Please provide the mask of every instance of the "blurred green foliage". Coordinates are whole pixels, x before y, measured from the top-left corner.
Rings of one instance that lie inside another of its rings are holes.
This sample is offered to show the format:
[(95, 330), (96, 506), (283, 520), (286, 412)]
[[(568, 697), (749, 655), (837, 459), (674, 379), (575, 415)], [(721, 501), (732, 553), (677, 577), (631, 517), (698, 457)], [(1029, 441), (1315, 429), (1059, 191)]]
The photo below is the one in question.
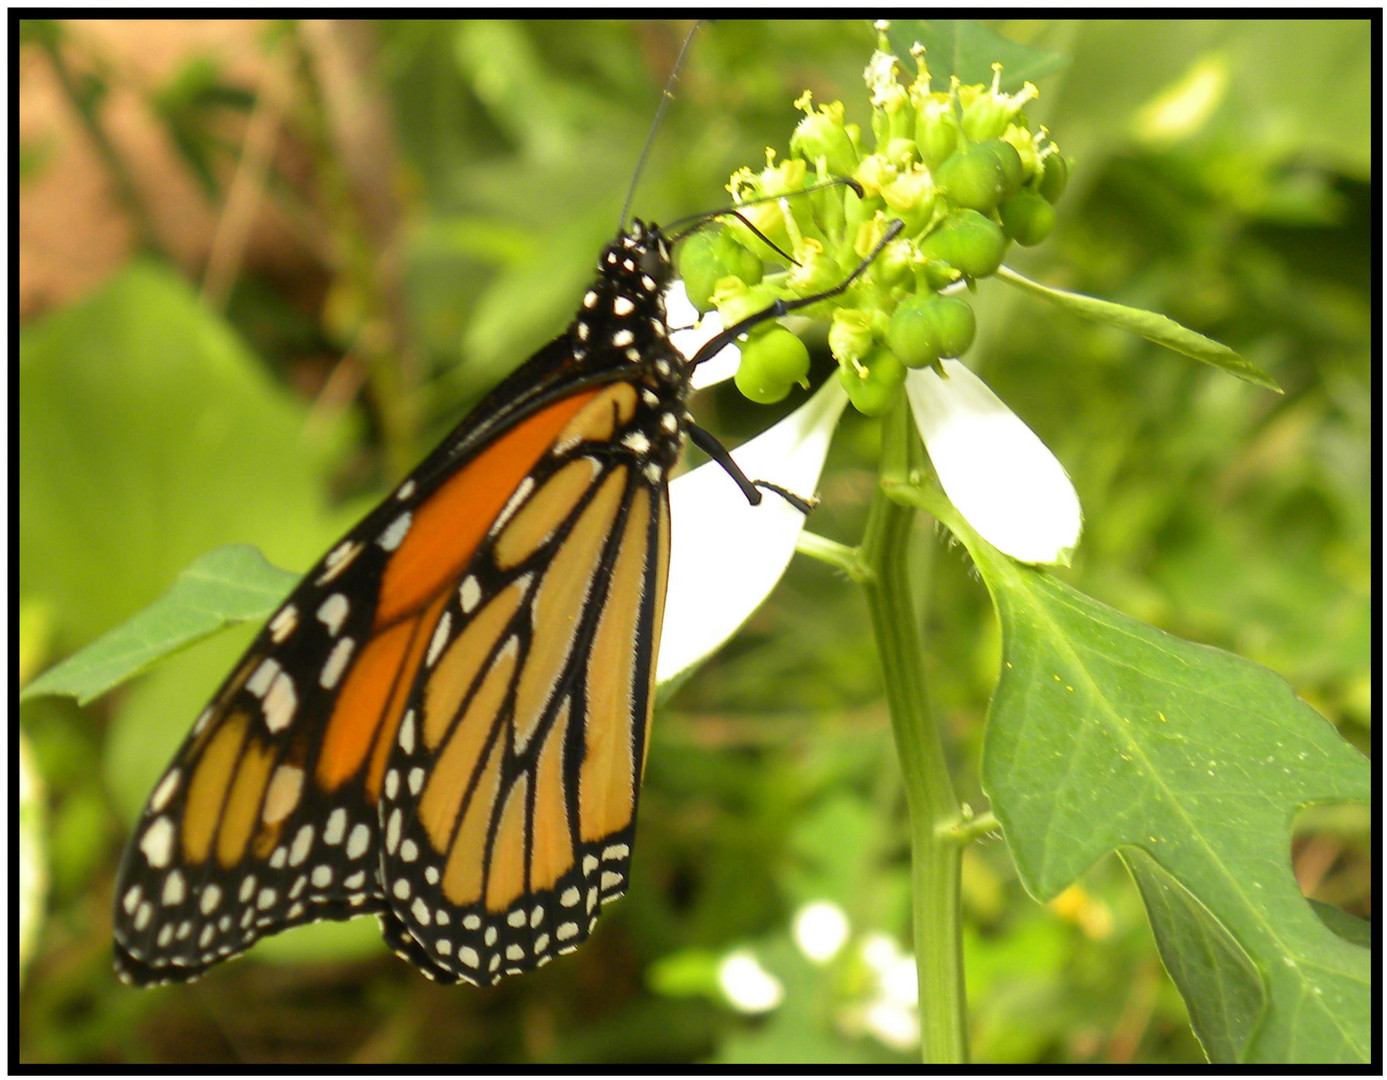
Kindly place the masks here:
[[(380, 106), (391, 141), (373, 160), (395, 215), (381, 233), (354, 199), (351, 155), (336, 138), (322, 40), (289, 23), (270, 28), (261, 56), (203, 59), (145, 93), (199, 185), (231, 175), (237, 143), (196, 130), (221, 102), (240, 108), (255, 85), (232, 76), (289, 49), (294, 90), (285, 125), (300, 167), (268, 177), (265, 197), (290, 218), (308, 270), (292, 289), (264, 267), (243, 267), (223, 313), (197, 301), (195, 280), (159, 261), (131, 261), (88, 298), (32, 322), (20, 336), (20, 646), (28, 677), (150, 603), (196, 555), (221, 542), (254, 542), (281, 566), (303, 567), (488, 386), (564, 325), (609, 236), (685, 24), (644, 22), (408, 22), (369, 24), (357, 90)], [(1051, 241), (1010, 255), (1015, 268), (1045, 283), (1160, 311), (1239, 350), (1287, 389), (1279, 397), (1131, 337), (1070, 318), (993, 280), (979, 288), (973, 366), (1061, 457), (1085, 501), (1087, 530), (1070, 580), (1091, 595), (1180, 636), (1224, 647), (1277, 670), (1356, 745), (1368, 747), (1370, 709), (1372, 254), (1370, 25), (1368, 21), (1022, 21), (992, 23), (997, 34), (1068, 58), (1030, 110), (1076, 162)], [(368, 920), (286, 934), (185, 989), (133, 992), (114, 981), (109, 957), (110, 884), (128, 821), (247, 634), (221, 634), (85, 710), (51, 698), (25, 704), (20, 719), (47, 796), (48, 910), (21, 994), (17, 1054), (24, 1063), (243, 1062), (475, 1063), (910, 1062), (857, 1020), (875, 992), (851, 949), (822, 968), (791, 944), (790, 919), (801, 903), (829, 898), (845, 909), (855, 934), (909, 935), (904, 805), (862, 599), (825, 566), (799, 559), (765, 610), (656, 712), (631, 890), (575, 956), (489, 991), (435, 987), (387, 954)], [(1000, 1064), (1178, 1064), (1202, 1061), (1179, 998), (1160, 966), (1136, 889), (1114, 858), (1046, 908), (1027, 898), (999, 841), (970, 850), (963, 877), (974, 1060)], [(867, 23), (749, 20), (706, 27), (684, 72), (635, 197), (634, 213), (661, 221), (724, 204), (726, 175), (788, 139), (804, 87), (866, 121), (860, 74), (874, 41)], [(981, 721), (998, 669), (998, 630), (967, 562), (920, 528), (934, 707), (951, 741), (959, 792), (977, 808)], [(1369, 911), (1366, 811), (1316, 816), (1296, 846), (1315, 855), (1317, 895), (1361, 916)], [(677, 993), (652, 971), (749, 948), (787, 990), (781, 1006), (758, 1018), (738, 1014), (715, 993)], [(859, 538), (875, 466), (876, 427), (858, 418), (839, 432), (813, 527), (850, 544)], [(322, 385), (340, 355), (365, 357), (363, 404), (329, 423), (299, 388)], [(766, 414), (723, 387), (695, 404), (701, 419), (734, 440), (764, 424)], [(23, 147), (22, 186), (54, 182), (51, 145)], [(118, 72), (75, 31), (61, 36), (74, 70)]]

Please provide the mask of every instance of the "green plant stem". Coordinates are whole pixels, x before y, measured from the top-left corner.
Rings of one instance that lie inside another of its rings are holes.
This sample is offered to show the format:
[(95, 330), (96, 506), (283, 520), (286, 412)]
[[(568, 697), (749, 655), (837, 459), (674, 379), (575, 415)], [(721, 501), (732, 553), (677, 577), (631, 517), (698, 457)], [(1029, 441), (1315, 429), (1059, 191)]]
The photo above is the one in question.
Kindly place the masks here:
[(863, 563), (860, 549), (848, 546), (811, 532), (806, 529), (799, 536), (796, 546), (797, 551), (840, 570), (855, 582), (864, 583), (870, 578), (870, 573)]
[[(895, 502), (879, 487), (871, 507), (863, 544), (864, 561), (873, 573), (864, 586), (881, 661), (886, 694), (906, 789), (911, 831), (913, 927), (918, 978), (923, 1062), (930, 1064), (959, 1064), (967, 1061), (966, 1002), (962, 960), (959, 890), (962, 846), (952, 834), (961, 816), (938, 733), (928, 710), (919, 614), (912, 591), (907, 560), (915, 511)], [(883, 477), (904, 475), (921, 452), (903, 402), (888, 420), (884, 434)]]

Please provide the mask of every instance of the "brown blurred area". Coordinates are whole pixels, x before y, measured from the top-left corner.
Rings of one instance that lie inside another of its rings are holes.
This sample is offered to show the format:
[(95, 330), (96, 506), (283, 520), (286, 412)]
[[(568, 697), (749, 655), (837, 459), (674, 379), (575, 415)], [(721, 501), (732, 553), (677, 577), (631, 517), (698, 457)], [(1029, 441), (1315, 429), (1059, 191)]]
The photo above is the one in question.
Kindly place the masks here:
[[(361, 221), (377, 238), (390, 228), (390, 168), (395, 159), (384, 108), (360, 74), (374, 45), (365, 23), (320, 21), (299, 23), (298, 48), (268, 48), (271, 20), (62, 20), (59, 50), (70, 83), (67, 89), (47, 51), (31, 44), (17, 51), (19, 144), (36, 164), (20, 181), (17, 290), (21, 321), (81, 299), (97, 288), (141, 246), (141, 227), (110, 160), (118, 157), (146, 214), (153, 243), (216, 297), (224, 296), (230, 280), (248, 266), (294, 289), (321, 278), (321, 269), (334, 258), (322, 240), (318, 209), (308, 203), (310, 159), (303, 140), (321, 136), (303, 117), (326, 117)], [(212, 136), (223, 149), (212, 161), (220, 205), (198, 181), (157, 112), (160, 92), (190, 65), (202, 62), (213, 64), (219, 81), (255, 99), (249, 110), (208, 109)], [(95, 77), (105, 86), (94, 113), (113, 154), (104, 153), (73, 100), (71, 88)], [(305, 106), (303, 96), (310, 85), (322, 94), (323, 112)], [(304, 80), (294, 67), (306, 60), (313, 77)], [(272, 170), (277, 189), (270, 194), (265, 178)]]
[[(191, 271), (206, 264), (215, 229), (216, 214), (152, 114), (147, 97), (193, 56), (213, 56), (235, 80), (253, 88), (263, 76), (263, 55), (254, 42), (265, 26), (263, 20), (73, 20), (62, 23), (70, 40), (62, 47), (77, 76), (91, 69), (86, 57), (100, 56), (107, 89), (100, 107), (103, 125), (149, 207), (158, 238), (179, 263)], [(19, 311), (24, 320), (89, 294), (130, 256), (138, 235), (96, 145), (65, 92), (49, 57), (37, 48), (19, 50), (18, 128), (21, 145), (36, 146), (43, 155), (41, 168), (21, 186), (19, 212)]]

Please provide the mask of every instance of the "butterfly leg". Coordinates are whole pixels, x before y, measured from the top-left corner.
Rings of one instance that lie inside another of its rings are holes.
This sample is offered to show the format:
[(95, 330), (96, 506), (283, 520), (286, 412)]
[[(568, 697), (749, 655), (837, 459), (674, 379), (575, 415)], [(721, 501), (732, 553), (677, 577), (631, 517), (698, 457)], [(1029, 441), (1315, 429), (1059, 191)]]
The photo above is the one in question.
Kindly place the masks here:
[(806, 515), (817, 505), (817, 499), (802, 497), (772, 482), (748, 479), (727, 450), (711, 433), (695, 424), (690, 424), (687, 430), (693, 443), (726, 471), (742, 491), (752, 506), (759, 505), (762, 498), (761, 489), (769, 490), (780, 496), (797, 510)]

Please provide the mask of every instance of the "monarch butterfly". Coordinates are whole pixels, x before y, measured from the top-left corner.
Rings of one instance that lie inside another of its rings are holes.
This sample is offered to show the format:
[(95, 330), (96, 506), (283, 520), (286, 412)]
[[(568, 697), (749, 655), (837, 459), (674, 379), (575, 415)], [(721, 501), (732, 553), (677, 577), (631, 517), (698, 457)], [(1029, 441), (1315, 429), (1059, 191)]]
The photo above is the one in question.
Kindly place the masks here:
[(728, 328), (688, 359), (671, 344), (663, 299), (674, 272), (663, 231), (637, 220), (605, 249), (573, 322), (478, 405), (425, 461), (314, 566), (278, 608), (204, 710), (148, 800), (122, 861), (115, 894), (116, 971), (136, 986), (189, 979), (262, 937), (301, 923), (375, 913), (394, 950), (438, 982), (490, 984), (575, 949), (593, 930), (599, 906), (625, 892), (650, 717), (669, 545), (667, 478), (688, 433), (724, 465), (754, 503), (761, 494), (686, 410), (692, 370), (754, 324), (844, 291), (896, 230), (839, 286), (813, 297), (780, 302)]

